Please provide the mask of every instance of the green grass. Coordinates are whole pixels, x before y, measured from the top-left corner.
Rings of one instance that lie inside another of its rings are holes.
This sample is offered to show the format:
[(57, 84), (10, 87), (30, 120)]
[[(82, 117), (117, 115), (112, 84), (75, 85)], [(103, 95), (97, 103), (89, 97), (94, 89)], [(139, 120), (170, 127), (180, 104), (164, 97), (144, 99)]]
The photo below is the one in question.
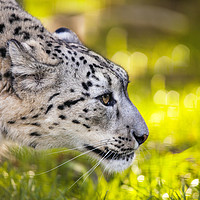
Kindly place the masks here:
[(200, 156), (199, 133), (200, 129), (199, 122), (199, 105), (197, 93), (198, 87), (192, 87), (192, 91), (196, 97), (196, 101), (194, 98), (187, 100), (187, 95), (191, 92), (180, 91), (178, 105), (176, 99), (169, 101), (170, 95), (166, 96), (168, 102), (164, 104), (156, 104), (155, 93), (144, 93), (145, 88), (142, 87), (133, 93), (134, 88), (139, 86), (137, 82), (129, 87), (129, 92), (132, 100), (143, 114), (150, 130), (150, 135), (148, 141), (140, 149), (132, 166), (124, 172), (116, 174), (108, 175), (100, 168), (96, 169), (86, 180), (82, 179), (79, 181), (70, 189), (74, 182), (92, 167), (95, 163), (85, 156), (77, 159), (50, 172), (40, 175), (36, 175), (42, 172), (46, 171), (64, 162), (78, 154), (76, 152), (70, 153), (48, 154), (59, 150), (43, 151), (36, 152), (30, 149), (22, 148), (14, 148), (11, 152), (11, 158), (2, 160), (0, 168), (0, 199), (13, 200), (37, 199), (48, 200), (53, 199), (57, 200), (72, 199), (82, 199), (86, 200), (97, 199), (104, 199), (108, 200), (121, 199), (119, 200), (136, 199), (200, 199), (200, 186), (198, 181), (200, 177)]

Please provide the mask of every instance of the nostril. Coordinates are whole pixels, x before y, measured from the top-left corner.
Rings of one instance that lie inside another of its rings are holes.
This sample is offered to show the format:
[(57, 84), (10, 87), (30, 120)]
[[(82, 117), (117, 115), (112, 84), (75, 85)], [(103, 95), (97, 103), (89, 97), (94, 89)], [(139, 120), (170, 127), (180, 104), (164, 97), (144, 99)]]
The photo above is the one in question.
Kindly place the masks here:
[(143, 144), (147, 139), (148, 137), (149, 136), (145, 134), (141, 136), (137, 136), (135, 133), (135, 131), (133, 131), (132, 134), (136, 140), (139, 144), (139, 145)]

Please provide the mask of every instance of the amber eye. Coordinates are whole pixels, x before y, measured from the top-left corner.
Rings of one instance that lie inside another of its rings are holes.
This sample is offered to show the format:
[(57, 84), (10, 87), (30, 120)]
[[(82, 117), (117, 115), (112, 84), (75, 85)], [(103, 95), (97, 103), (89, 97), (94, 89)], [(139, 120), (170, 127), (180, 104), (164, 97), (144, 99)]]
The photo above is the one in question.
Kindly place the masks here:
[(113, 98), (112, 93), (106, 93), (102, 95), (97, 97), (103, 105), (108, 106), (113, 106), (116, 102), (117, 101)]
[(102, 96), (102, 100), (105, 105), (107, 105), (109, 103), (110, 99), (110, 95), (109, 94), (105, 94)]

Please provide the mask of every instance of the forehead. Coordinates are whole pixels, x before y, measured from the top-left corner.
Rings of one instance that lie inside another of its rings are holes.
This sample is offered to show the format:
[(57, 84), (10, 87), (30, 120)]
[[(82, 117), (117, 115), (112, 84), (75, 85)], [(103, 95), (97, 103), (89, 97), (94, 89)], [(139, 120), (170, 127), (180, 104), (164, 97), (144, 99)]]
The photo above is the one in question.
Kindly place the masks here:
[(69, 44), (69, 48), (64, 48), (63, 50), (68, 59), (68, 65), (69, 63), (71, 67), (74, 67), (78, 71), (84, 74), (85, 71), (87, 71), (87, 75), (85, 76), (93, 76), (95, 79), (95, 75), (102, 76), (100, 77), (106, 79), (108, 83), (113, 82), (120, 82), (125, 88), (128, 83), (128, 76), (126, 71), (121, 67), (108, 60), (96, 53), (90, 50), (84, 46), (77, 44), (71, 44), (73, 43)]

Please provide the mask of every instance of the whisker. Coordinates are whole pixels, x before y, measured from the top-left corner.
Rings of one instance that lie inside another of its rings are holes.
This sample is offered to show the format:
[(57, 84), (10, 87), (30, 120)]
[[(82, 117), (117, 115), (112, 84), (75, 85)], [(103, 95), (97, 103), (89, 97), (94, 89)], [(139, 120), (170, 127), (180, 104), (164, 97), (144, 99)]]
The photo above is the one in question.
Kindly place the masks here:
[(108, 151), (104, 157), (100, 159), (98, 163), (95, 165), (94, 164), (92, 171), (91, 169), (91, 173), (90, 171), (89, 173), (84, 179), (82, 185), (84, 183), (86, 179), (90, 176), (93, 171), (100, 165), (102, 161), (106, 159), (106, 158), (109, 154), (111, 151)]
[(144, 158), (146, 155), (151, 156), (151, 154), (149, 150), (147, 149), (149, 148), (146, 148), (143, 146), (141, 147), (137, 150), (138, 154), (143, 156)]
[(140, 146), (141, 151), (142, 151), (146, 153), (149, 153), (147, 154), (151, 156), (150, 150), (145, 146), (142, 146), (142, 149)]
[[(62, 150), (50, 153), (46, 154), (49, 155), (51, 155), (59, 153), (67, 152), (75, 150), (78, 150), (84, 147), (82, 146), (78, 147), (77, 147), (69, 149)], [(90, 144), (93, 145), (99, 145), (108, 144), (112, 142), (114, 142), (114, 140), (108, 139), (104, 139), (106, 140), (102, 140), (97, 143)]]
[[(51, 169), (41, 173), (37, 174), (34, 175), (37, 176), (45, 174), (50, 172), (68, 163), (71, 161), (72, 161), (81, 156), (91, 152), (97, 148), (96, 146), (96, 148), (89, 150), (80, 154), (81, 155), (76, 156), (73, 158), (69, 160), (68, 160), (61, 164)], [(102, 144), (100, 147), (103, 146)]]
[(85, 176), (87, 177), (83, 180), (83, 184), (84, 182), (87, 178), (89, 176), (90, 176), (91, 173), (100, 165), (101, 161), (104, 161), (102, 160), (106, 158), (104, 157), (106, 157), (109, 152), (110, 154), (110, 152), (109, 150), (103, 158), (102, 158), (89, 170), (76, 180), (68, 189), (69, 190), (80, 180)]
[(92, 168), (85, 173), (74, 182), (68, 189), (69, 190), (80, 180), (92, 170), (98, 163), (96, 163)]
[[(104, 174), (104, 173), (108, 167), (109, 166), (109, 162), (104, 169), (101, 176), (99, 181), (101, 181), (102, 177)], [(117, 153), (115, 153), (111, 159), (112, 161), (117, 155)]]

